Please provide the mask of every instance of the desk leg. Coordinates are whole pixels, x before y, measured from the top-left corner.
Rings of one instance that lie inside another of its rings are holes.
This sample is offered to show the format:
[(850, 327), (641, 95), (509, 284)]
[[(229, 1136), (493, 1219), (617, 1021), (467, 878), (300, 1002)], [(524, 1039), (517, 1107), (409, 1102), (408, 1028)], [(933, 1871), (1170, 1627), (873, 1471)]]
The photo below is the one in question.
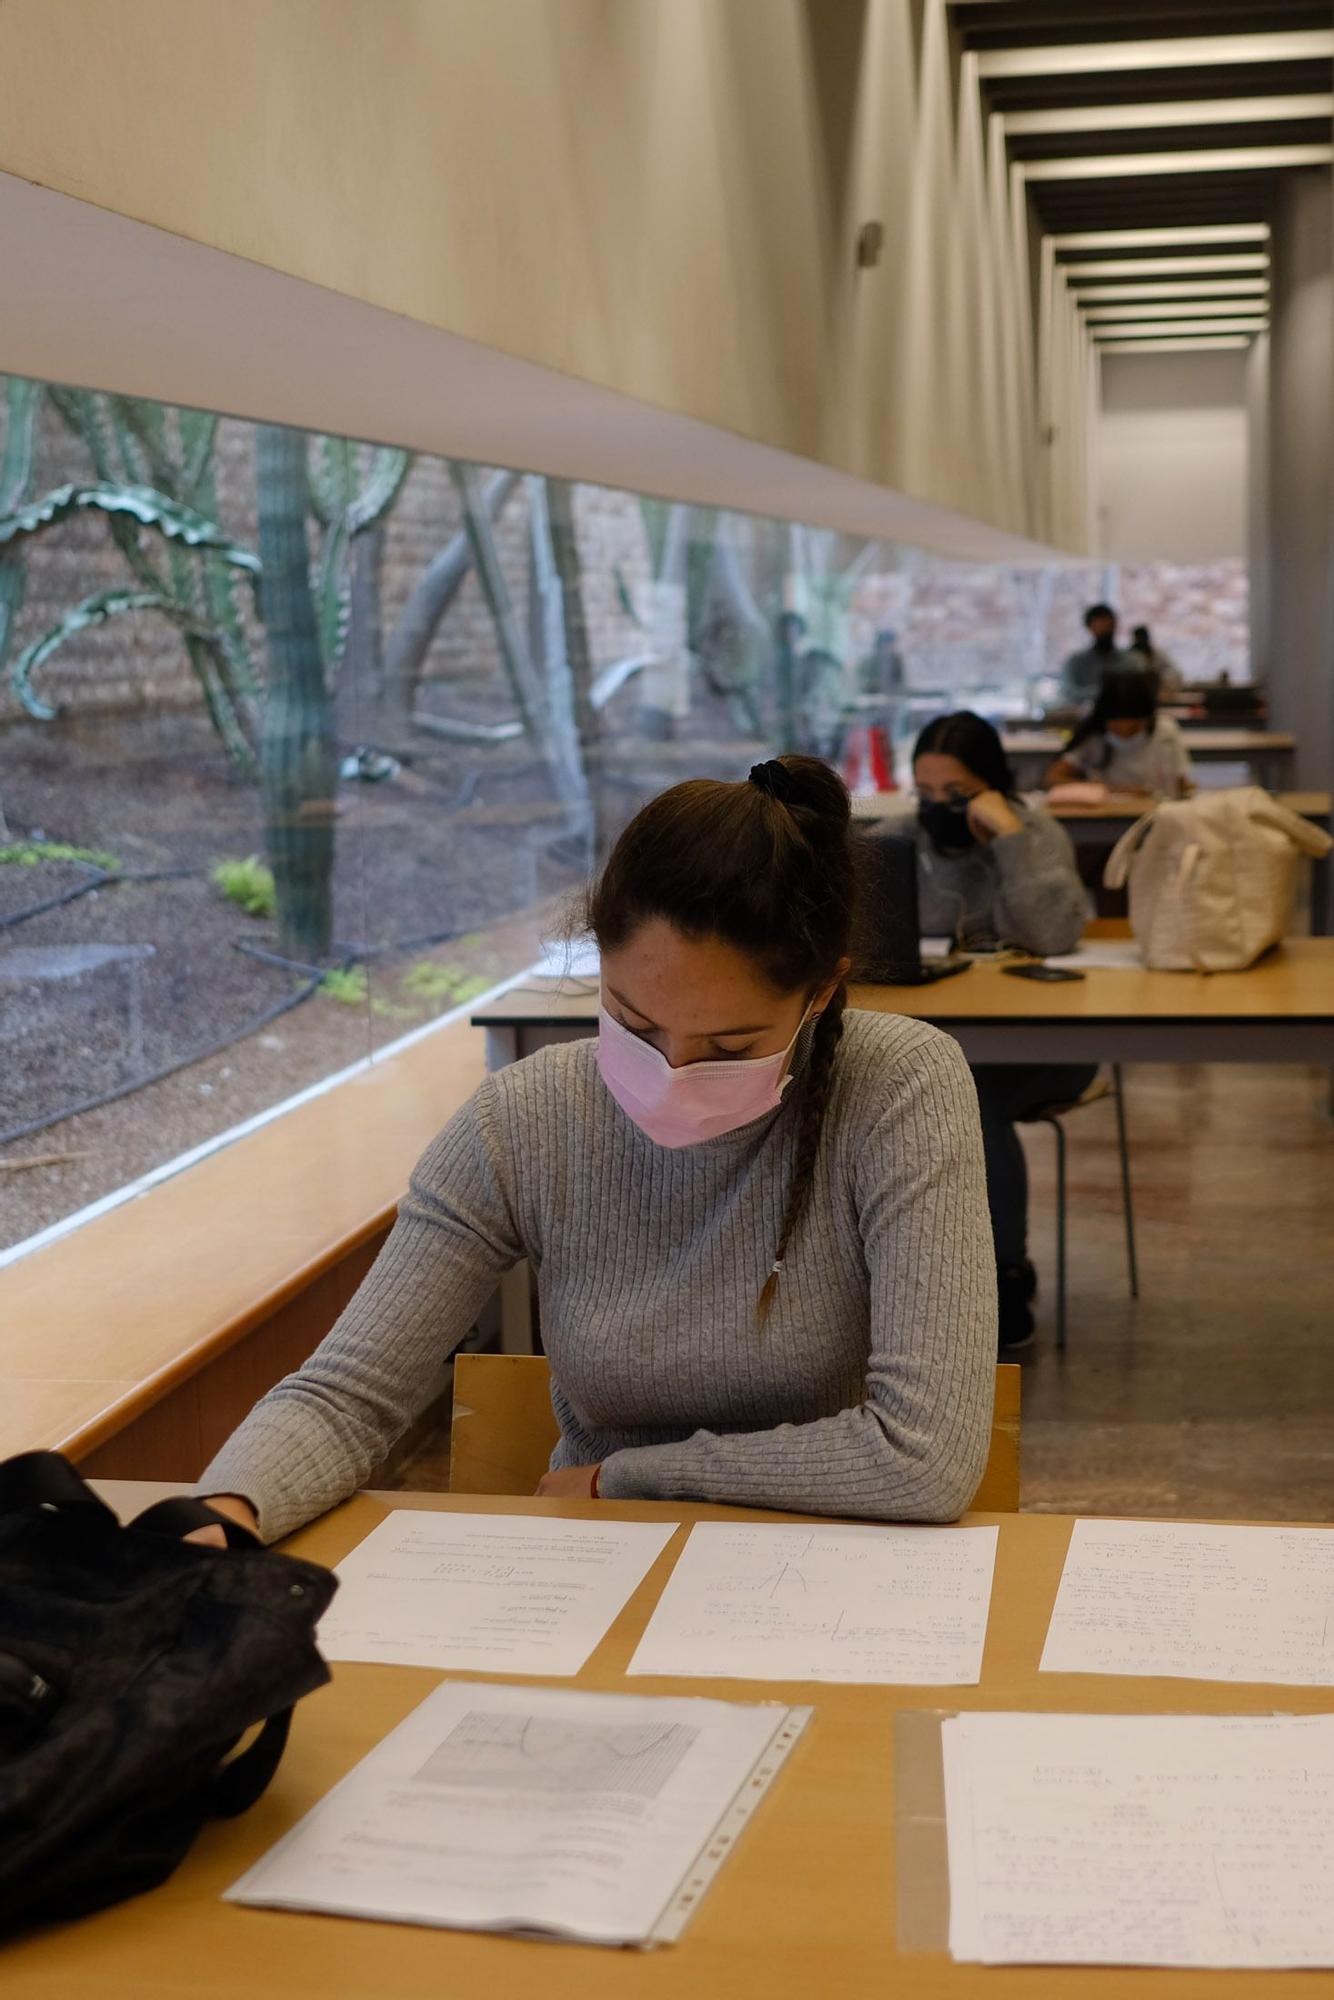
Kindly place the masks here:
[(486, 1056), (486, 1067), (490, 1074), (518, 1060), (518, 1029), (513, 1026), (488, 1026), (485, 1030)]
[(536, 1353), (531, 1302), (531, 1277), (529, 1263), (525, 1259), (501, 1278), (500, 1285), (500, 1347), (503, 1354), (530, 1355)]

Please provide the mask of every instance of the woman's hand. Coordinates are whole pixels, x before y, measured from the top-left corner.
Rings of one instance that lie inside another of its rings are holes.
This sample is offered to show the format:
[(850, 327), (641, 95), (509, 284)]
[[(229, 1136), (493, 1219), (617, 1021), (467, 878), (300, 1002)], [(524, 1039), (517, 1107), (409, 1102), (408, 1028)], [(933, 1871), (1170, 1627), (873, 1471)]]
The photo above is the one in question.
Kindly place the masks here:
[(1022, 831), (1022, 822), (1002, 793), (993, 789), (979, 793), (968, 801), (967, 820), (976, 838), (984, 845), (997, 838)]
[(600, 1467), (594, 1465), (559, 1468), (544, 1475), (536, 1489), (537, 1497), (570, 1498), (586, 1499), (594, 1497), (594, 1479)]
[[(214, 1511), (243, 1526), (258, 1537), (259, 1533), (259, 1517), (252, 1504), (237, 1494), (201, 1496)], [(187, 1541), (215, 1547), (227, 1547), (225, 1536), (221, 1527), (206, 1527), (194, 1531), (185, 1537)]]

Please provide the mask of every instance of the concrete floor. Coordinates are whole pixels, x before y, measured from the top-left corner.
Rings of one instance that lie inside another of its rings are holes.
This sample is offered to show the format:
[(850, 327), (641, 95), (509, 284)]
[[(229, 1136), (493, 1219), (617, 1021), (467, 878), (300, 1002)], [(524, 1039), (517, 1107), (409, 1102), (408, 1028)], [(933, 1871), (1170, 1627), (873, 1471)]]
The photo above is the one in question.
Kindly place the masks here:
[[(1124, 1072), (1142, 1294), (1136, 1303), (1128, 1294), (1113, 1105), (1098, 1103), (1069, 1119), (1068, 1178), (1069, 1328), (1065, 1357), (1054, 1348), (1054, 1147), (1045, 1127), (1023, 1133), (1030, 1170), (1030, 1251), (1039, 1271), (1038, 1341), (1023, 1357), (1022, 1506), (1033, 1511), (1265, 1520), (1334, 1521), (1334, 1132), (1324, 1071), (1293, 1065), (1150, 1066)], [(448, 1438), (440, 1432), (402, 1464), (395, 1483), (403, 1487), (448, 1486)]]

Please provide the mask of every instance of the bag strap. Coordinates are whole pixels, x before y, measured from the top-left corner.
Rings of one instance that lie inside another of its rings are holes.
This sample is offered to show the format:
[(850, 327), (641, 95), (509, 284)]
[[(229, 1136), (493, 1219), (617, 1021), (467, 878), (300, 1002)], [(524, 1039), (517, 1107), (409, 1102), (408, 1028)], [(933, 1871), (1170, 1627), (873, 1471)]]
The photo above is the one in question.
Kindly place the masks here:
[(1324, 858), (1334, 845), (1329, 835), (1276, 800), (1268, 800), (1252, 809), (1249, 816), (1255, 820), (1273, 827), (1288, 836), (1300, 849), (1313, 858)]
[(66, 1458), (58, 1453), (47, 1451), (31, 1451), (0, 1462), (0, 1510), (13, 1511), (28, 1507), (85, 1512), (90, 1517), (103, 1516), (114, 1522), (116, 1515), (97, 1495)]
[(1111, 889), (1119, 889), (1125, 886), (1131, 857), (1146, 836), (1158, 809), (1151, 806), (1120, 838), (1112, 850), (1103, 871), (1103, 883)]
[(293, 1709), (289, 1707), (267, 1720), (254, 1740), (242, 1753), (225, 1764), (215, 1773), (209, 1788), (209, 1811), (216, 1818), (232, 1818), (244, 1812), (258, 1800), (275, 1775), (286, 1746)]
[(229, 1548), (254, 1548), (263, 1546), (258, 1536), (245, 1527), (192, 1496), (174, 1496), (155, 1502), (127, 1525), (132, 1530), (178, 1539), (199, 1528), (217, 1526), (223, 1529)]

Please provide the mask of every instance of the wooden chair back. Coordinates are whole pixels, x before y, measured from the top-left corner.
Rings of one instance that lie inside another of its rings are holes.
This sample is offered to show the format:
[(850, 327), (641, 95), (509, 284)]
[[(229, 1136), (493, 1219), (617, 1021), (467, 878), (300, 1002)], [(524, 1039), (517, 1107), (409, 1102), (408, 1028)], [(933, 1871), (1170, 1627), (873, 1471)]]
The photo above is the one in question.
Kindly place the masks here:
[[(531, 1495), (547, 1467), (559, 1430), (551, 1407), (549, 1366), (544, 1357), (464, 1354), (456, 1356), (450, 1466), (450, 1492), (495, 1495)], [(990, 1451), (982, 1480), (971, 1504), (972, 1511), (1018, 1512), (1020, 1489), (1020, 1367), (1014, 1363), (998, 1365)]]

